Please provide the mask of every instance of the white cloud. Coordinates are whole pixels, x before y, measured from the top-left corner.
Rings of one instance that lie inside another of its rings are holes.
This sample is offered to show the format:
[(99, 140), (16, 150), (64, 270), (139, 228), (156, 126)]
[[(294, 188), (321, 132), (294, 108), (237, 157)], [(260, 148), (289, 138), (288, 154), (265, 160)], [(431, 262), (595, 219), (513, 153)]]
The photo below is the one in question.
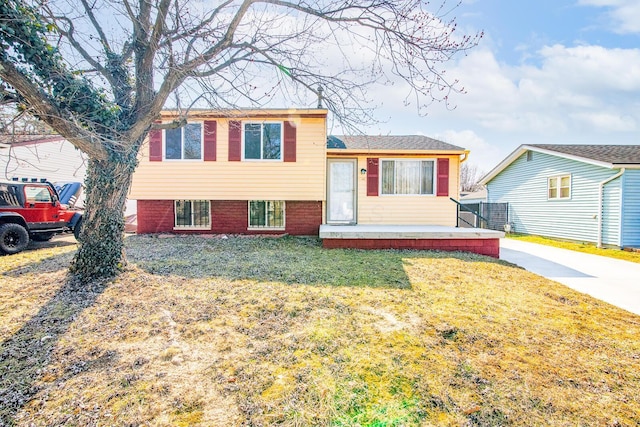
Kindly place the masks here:
[[(608, 132), (632, 132), (640, 129), (640, 106), (637, 101), (637, 94), (640, 89), (640, 49), (608, 49), (598, 46), (586, 46), (570, 47), (555, 45), (542, 48), (537, 54), (538, 65), (527, 65), (511, 66), (498, 62), (492, 52), (485, 49), (472, 52), (457, 63), (450, 73), (463, 82), (467, 90), (467, 94), (454, 97), (459, 107), (454, 112), (457, 120), (470, 120), (488, 130), (499, 132), (516, 132), (533, 134), (545, 139), (592, 132), (604, 134)], [(438, 118), (447, 116), (441, 111), (433, 111)]]
[(488, 172), (494, 165), (497, 159), (503, 157), (503, 152), (499, 147), (490, 144), (472, 130), (464, 130), (460, 131), (452, 130), (447, 130), (443, 132), (432, 136), (437, 139), (465, 148), (471, 151), (469, 163), (477, 165), (479, 172)]
[(605, 7), (608, 8), (607, 15), (612, 24), (611, 31), (617, 33), (640, 33), (640, 3), (636, 0), (579, 0), (577, 4), (585, 6)]

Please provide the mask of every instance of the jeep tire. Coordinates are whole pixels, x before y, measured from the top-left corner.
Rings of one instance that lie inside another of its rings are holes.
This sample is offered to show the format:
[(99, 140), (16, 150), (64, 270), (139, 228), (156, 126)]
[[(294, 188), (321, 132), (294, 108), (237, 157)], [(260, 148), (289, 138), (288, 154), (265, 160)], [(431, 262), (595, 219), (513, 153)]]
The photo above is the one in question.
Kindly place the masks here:
[(83, 224), (83, 217), (80, 217), (78, 221), (76, 223), (73, 230), (74, 238), (75, 236), (76, 241), (80, 242), (80, 238), (81, 228)]
[(19, 224), (13, 223), (6, 223), (1, 225), (0, 226), (0, 251), (1, 251), (7, 254), (14, 254), (20, 252), (26, 248), (29, 242), (29, 235), (26, 229)]

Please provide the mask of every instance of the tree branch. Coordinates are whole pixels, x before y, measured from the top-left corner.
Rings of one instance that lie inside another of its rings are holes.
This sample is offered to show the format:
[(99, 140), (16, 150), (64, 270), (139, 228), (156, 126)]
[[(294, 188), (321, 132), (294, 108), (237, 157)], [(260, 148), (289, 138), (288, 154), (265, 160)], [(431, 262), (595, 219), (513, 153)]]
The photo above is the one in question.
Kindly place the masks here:
[(12, 64), (0, 58), (0, 78), (9, 84), (26, 100), (36, 116), (45, 120), (53, 129), (79, 149), (83, 151), (96, 160), (105, 160), (109, 157), (102, 143), (103, 141), (94, 134), (85, 130), (80, 126), (64, 118), (73, 116), (73, 112), (62, 111), (57, 108), (44, 92), (43, 92), (27, 78)]

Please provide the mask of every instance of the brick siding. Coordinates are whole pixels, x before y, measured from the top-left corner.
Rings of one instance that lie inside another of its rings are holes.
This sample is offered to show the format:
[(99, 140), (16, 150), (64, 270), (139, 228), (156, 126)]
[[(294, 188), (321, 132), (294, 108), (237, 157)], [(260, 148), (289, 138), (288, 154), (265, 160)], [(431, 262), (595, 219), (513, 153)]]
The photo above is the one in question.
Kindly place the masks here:
[(418, 249), (427, 250), (460, 251), (469, 252), (499, 258), (499, 239), (495, 238), (488, 239), (323, 239), (322, 243), (324, 248), (346, 248), (369, 249)]
[(285, 230), (248, 230), (248, 201), (227, 201), (211, 200), (212, 225), (210, 230), (174, 230), (174, 223), (175, 217), (173, 200), (138, 200), (137, 205), (137, 233), (142, 234), (150, 233), (229, 234), (271, 234), (312, 235), (317, 236), (322, 219), (322, 202), (316, 201), (286, 201), (285, 208)]

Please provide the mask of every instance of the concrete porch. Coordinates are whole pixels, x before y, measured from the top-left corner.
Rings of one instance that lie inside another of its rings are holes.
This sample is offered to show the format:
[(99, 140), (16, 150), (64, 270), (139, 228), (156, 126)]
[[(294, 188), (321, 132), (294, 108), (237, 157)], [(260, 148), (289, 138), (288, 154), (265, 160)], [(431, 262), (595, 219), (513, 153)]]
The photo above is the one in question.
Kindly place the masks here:
[(463, 228), (427, 225), (334, 225), (322, 224), (320, 228), (319, 235), (325, 248), (389, 249), (441, 250), (446, 251), (465, 251), (498, 258), (500, 249), (500, 238), (504, 237), (504, 233), (498, 231), (474, 228)]

